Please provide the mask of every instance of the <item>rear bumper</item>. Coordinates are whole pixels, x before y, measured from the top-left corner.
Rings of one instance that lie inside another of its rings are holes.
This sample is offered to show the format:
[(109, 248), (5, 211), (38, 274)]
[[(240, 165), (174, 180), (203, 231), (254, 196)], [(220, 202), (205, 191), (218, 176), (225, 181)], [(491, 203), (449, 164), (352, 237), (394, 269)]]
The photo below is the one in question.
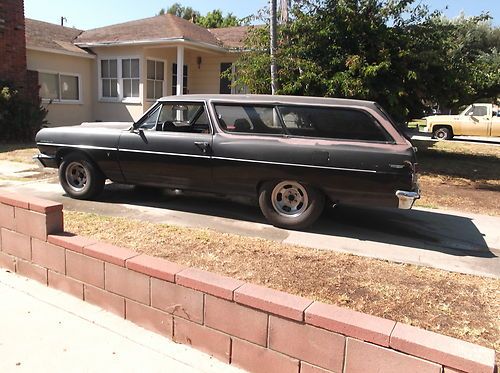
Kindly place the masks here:
[(420, 198), (420, 194), (419, 191), (407, 191), (397, 190), (395, 194), (399, 201), (398, 206), (399, 209), (411, 209), (415, 201), (416, 200)]
[(40, 167), (58, 168), (57, 160), (55, 156), (51, 156), (44, 154), (41, 153), (34, 156), (33, 159)]

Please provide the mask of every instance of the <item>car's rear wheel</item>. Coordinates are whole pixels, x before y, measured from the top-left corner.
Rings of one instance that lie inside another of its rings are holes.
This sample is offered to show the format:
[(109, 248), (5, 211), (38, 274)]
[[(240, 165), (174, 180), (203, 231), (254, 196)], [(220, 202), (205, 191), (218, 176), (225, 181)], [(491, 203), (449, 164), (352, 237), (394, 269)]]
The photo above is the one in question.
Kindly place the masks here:
[(306, 228), (313, 224), (321, 214), (324, 208), (325, 198), (323, 194), (313, 187), (304, 185), (296, 181), (285, 180), (287, 181), (267, 182), (262, 185), (259, 192), (259, 205), (263, 214), (270, 223), (278, 227), (290, 229), (301, 229)]
[(88, 159), (82, 154), (72, 153), (64, 157), (59, 169), (59, 176), (60, 184), (68, 195), (77, 199), (91, 199), (96, 197), (102, 192), (105, 182), (105, 178), (101, 171)]
[(453, 135), (453, 134), (450, 128), (444, 127), (442, 127), (435, 130), (434, 129), (433, 137), (439, 140), (448, 140), (452, 139)]

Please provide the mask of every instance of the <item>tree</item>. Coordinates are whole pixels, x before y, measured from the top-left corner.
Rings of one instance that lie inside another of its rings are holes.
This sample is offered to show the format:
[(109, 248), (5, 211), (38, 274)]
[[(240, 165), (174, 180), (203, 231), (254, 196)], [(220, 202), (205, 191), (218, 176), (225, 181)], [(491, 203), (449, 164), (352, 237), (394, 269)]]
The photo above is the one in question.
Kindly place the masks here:
[[(280, 26), (277, 59), (279, 68), (278, 79), (281, 94), (358, 98), (377, 101), (400, 120), (420, 116), (426, 105), (438, 103), (454, 109), (476, 97), (499, 95), (498, 53), (492, 46), (498, 42), (498, 29), (491, 28), (486, 15), (453, 21), (446, 20), (439, 12), (430, 12), (426, 6), (413, 4), (416, 0), (312, 0), (296, 2), (290, 13), (290, 22)], [(270, 93), (269, 62), (269, 27), (262, 27), (253, 29), (247, 40), (245, 47), (251, 51), (242, 55), (236, 65), (237, 75), (233, 77), (238, 85), (245, 85), (254, 93)]]
[(231, 13), (228, 13), (225, 17), (220, 9), (217, 9), (207, 13), (205, 16), (201, 16), (196, 19), (196, 23), (203, 27), (208, 28), (219, 28), (224, 27), (239, 26), (241, 23), (239, 19)]
[(179, 3), (174, 3), (165, 11), (166, 10), (162, 7), (157, 15), (171, 14), (184, 19), (189, 20), (195, 19), (200, 16), (199, 12), (190, 7), (184, 7)]
[(224, 16), (222, 10), (216, 9), (203, 16), (197, 11), (190, 7), (184, 7), (179, 3), (175, 3), (165, 10), (163, 7), (157, 14), (158, 15), (171, 14), (187, 20), (192, 20), (199, 25), (206, 28), (215, 28), (235, 26), (239, 26), (243, 22), (231, 13)]

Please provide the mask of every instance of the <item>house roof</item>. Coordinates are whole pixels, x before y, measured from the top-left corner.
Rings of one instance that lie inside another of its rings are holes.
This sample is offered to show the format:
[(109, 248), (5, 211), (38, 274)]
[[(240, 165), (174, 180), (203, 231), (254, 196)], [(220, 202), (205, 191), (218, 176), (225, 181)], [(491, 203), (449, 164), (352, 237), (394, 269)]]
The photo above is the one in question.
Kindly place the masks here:
[(232, 49), (244, 47), (244, 42), (247, 35), (249, 31), (255, 27), (260, 27), (258, 26), (237, 26), (231, 27), (208, 29), (225, 47)]
[(25, 23), (26, 47), (29, 49), (42, 49), (52, 50), (56, 52), (73, 54), (85, 56), (90, 56), (91, 53), (74, 45), (73, 42), (76, 37), (82, 33), (82, 30), (62, 26), (41, 21), (26, 18)]
[(160, 42), (175, 39), (182, 39), (222, 47), (221, 42), (211, 33), (207, 29), (179, 17), (169, 14), (152, 17), (98, 28), (86, 31), (79, 35), (75, 42), (78, 45), (85, 45), (90, 46), (95, 45), (118, 44), (131, 44), (145, 42)]
[(244, 38), (252, 26), (243, 26), (213, 29), (207, 29), (179, 17), (169, 14), (156, 16), (98, 28), (85, 31), (31, 19), (26, 19), (26, 40), (27, 48), (36, 49), (87, 56), (92, 56), (92, 53), (82, 48), (101, 45), (136, 44), (151, 42), (161, 42), (180, 39), (218, 48), (234, 49), (243, 47)]

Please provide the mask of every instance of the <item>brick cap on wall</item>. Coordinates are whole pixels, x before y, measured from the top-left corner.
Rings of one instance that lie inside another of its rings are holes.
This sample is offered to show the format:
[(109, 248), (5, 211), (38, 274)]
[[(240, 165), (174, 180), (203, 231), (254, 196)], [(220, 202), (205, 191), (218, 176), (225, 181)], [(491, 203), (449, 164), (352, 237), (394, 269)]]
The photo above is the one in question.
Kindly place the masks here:
[(390, 343), (390, 347), (397, 350), (432, 361), (438, 362), (442, 364), (462, 371), (471, 372), (484, 373), (492, 371), (491, 367), (495, 365), (495, 351), (481, 346), (436, 333), (424, 330), (407, 324), (397, 323), (391, 336)]
[[(495, 351), (490, 349), (407, 325), (333, 305), (317, 302), (301, 297), (198, 269), (185, 267), (168, 261), (65, 232), (60, 231), (46, 236), (47, 245), (41, 240), (34, 259), (29, 255), (22, 256), (23, 248), (17, 241), (8, 251), (5, 243), (15, 234), (26, 238), (30, 244), (28, 248), (31, 255), (31, 239), (27, 235), (10, 231), (5, 225), (0, 228), (0, 266), (14, 269), (23, 275), (36, 278), (47, 284), (47, 268), (43, 266), (44, 261), (59, 270), (57, 251), (62, 248), (67, 250), (65, 265), (66, 273), (81, 293), (81, 283), (88, 293), (93, 287), (88, 285), (94, 282), (97, 290), (104, 293), (108, 290), (120, 293), (120, 306), (125, 299), (133, 299), (121, 289), (104, 289), (104, 277), (97, 283), (88, 270), (93, 265), (98, 273), (104, 276), (104, 267), (123, 275), (143, 276), (147, 291), (145, 305), (155, 307), (149, 303), (149, 284), (159, 282), (164, 286), (176, 287), (180, 300), (187, 294), (196, 294), (206, 301), (210, 299), (255, 313), (265, 315), (274, 314), (284, 319), (293, 320), (297, 325), (306, 327), (312, 326), (336, 333), (340, 336), (350, 337), (427, 360), (460, 371), (492, 373), (495, 368)], [(31, 210), (50, 218), (51, 212), (62, 220), (62, 204), (0, 191), (0, 205), (11, 206), (23, 210)], [(298, 361), (266, 348), (265, 338), (262, 347), (243, 341), (238, 345), (238, 335), (230, 335), (240, 352), (252, 350), (257, 357), (264, 351), (270, 362), (298, 368)], [(211, 329), (197, 329), (200, 334), (212, 333)], [(52, 251), (52, 256), (44, 256), (41, 250)], [(198, 321), (204, 322), (201, 313)], [(134, 294), (141, 301), (140, 294)]]
[(0, 203), (8, 205), (42, 213), (45, 213), (57, 211), (62, 211), (63, 205), (59, 203), (31, 196), (26, 196), (16, 193), (3, 191), (0, 194)]

